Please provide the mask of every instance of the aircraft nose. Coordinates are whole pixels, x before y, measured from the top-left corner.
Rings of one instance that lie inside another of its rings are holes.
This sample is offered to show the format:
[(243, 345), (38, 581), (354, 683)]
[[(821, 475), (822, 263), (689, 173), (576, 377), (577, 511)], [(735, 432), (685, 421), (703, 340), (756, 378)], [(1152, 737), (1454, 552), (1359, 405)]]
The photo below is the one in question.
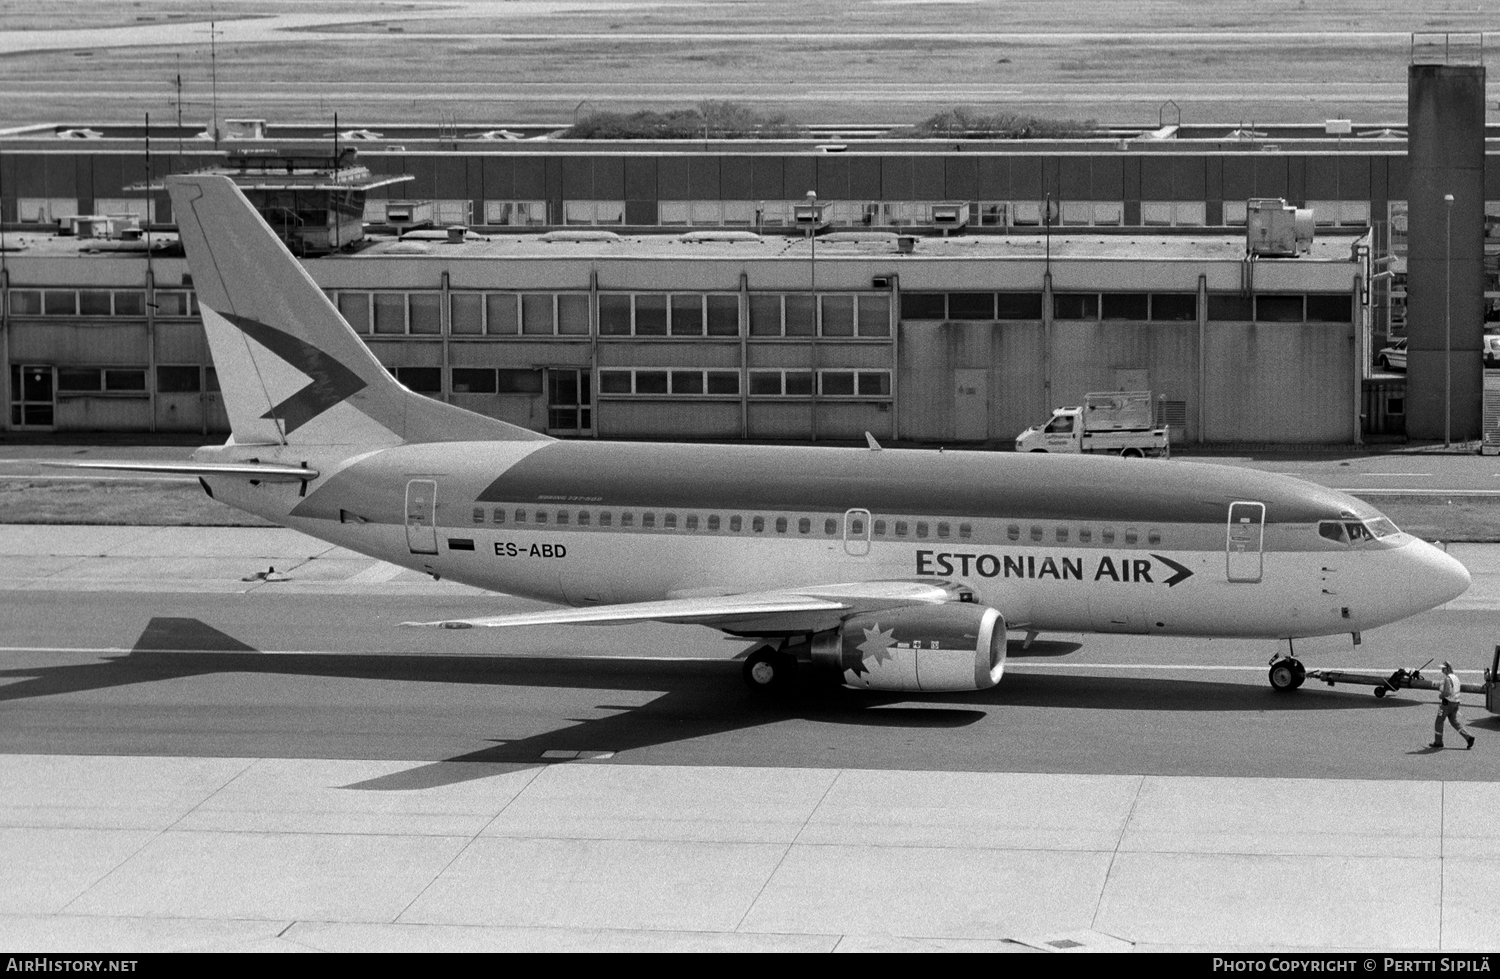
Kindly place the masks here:
[(1471, 585), (1471, 575), (1464, 565), (1445, 551), (1424, 542), (1419, 542), (1414, 554), (1415, 562), (1409, 578), (1409, 595), (1414, 603), (1419, 603), (1422, 610), (1437, 607), (1464, 594)]

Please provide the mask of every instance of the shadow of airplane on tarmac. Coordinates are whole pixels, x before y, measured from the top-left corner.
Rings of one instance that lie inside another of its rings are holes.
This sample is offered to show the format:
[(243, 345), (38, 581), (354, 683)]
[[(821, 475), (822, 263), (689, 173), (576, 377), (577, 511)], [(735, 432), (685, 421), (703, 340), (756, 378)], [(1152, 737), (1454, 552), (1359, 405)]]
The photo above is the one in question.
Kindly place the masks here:
[[(177, 679), (230, 673), (505, 687), (568, 688), (597, 691), (666, 691), (641, 705), (593, 705), (616, 712), (605, 717), (575, 718), (573, 726), (512, 740), (497, 740), (488, 746), (345, 787), (366, 790), (412, 790), (489, 777), (498, 765), (510, 769), (547, 764), (560, 755), (606, 750), (615, 754), (798, 720), (828, 725), (923, 729), (959, 729), (977, 724), (998, 708), (1164, 712), (1247, 712), (1398, 708), (1425, 704), (1332, 691), (1314, 696), (1277, 694), (1266, 687), (1175, 677), (1140, 678), (1010, 671), (998, 687), (966, 693), (927, 694), (856, 691), (831, 683), (806, 683), (783, 697), (767, 698), (743, 687), (736, 659), (718, 661), (572, 657), (314, 653), (264, 653), (194, 618), (153, 617), (129, 653), (88, 663), (0, 671), (0, 702), (69, 694)], [(1012, 642), (1013, 656), (1043, 660), (1077, 651), (1077, 643), (1047, 640), (1023, 651)]]

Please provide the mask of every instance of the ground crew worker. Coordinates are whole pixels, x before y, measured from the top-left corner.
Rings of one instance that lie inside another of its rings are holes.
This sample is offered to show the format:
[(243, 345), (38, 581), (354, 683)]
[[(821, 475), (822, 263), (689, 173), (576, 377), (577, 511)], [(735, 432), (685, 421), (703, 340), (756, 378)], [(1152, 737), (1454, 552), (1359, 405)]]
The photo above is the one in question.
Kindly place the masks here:
[(1434, 740), (1429, 747), (1436, 748), (1443, 748), (1443, 723), (1446, 718), (1451, 725), (1466, 741), (1466, 750), (1473, 747), (1475, 738), (1467, 732), (1458, 718), (1460, 686), (1450, 662), (1445, 661), (1441, 667), (1443, 678), (1439, 692), (1440, 697), (1439, 710), (1434, 723)]

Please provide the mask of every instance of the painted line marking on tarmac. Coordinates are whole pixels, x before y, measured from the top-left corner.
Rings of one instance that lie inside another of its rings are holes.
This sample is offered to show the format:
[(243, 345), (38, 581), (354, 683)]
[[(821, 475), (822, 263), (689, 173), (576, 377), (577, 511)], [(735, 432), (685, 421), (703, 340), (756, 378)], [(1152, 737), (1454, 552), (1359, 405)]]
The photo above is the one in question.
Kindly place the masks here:
[(1381, 477), (1431, 477), (1431, 473), (1384, 472), (1383, 472), (1363, 472), (1358, 474), (1362, 476)]

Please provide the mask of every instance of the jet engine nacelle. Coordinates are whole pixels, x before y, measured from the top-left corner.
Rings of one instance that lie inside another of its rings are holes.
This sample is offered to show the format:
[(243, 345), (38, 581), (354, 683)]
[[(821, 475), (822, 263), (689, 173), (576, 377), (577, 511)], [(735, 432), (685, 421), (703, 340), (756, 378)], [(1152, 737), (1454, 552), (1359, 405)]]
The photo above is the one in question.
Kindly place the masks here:
[(1003, 616), (993, 608), (964, 603), (914, 606), (852, 616), (835, 632), (827, 634), (814, 644), (813, 661), (838, 670), (847, 686), (864, 689), (940, 692), (985, 689), (996, 685), (1002, 676), (1006, 649), (1006, 625)]

